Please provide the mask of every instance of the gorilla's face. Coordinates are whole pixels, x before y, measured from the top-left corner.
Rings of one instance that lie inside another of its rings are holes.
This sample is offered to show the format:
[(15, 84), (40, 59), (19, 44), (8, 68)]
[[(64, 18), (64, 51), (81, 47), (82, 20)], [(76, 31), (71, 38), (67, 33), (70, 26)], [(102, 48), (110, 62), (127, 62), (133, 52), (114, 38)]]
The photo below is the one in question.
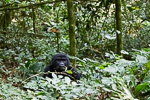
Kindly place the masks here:
[(68, 57), (64, 54), (58, 54), (54, 56), (52, 60), (52, 64), (54, 71), (58, 72), (62, 72), (67, 70), (70, 64)]

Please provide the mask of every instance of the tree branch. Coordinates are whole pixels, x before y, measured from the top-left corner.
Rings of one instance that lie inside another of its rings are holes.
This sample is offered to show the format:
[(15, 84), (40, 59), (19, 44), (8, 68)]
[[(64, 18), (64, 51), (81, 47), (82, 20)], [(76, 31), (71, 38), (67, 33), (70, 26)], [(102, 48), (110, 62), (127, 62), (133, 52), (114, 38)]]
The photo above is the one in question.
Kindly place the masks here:
[(63, 0), (57, 0), (55, 1), (49, 1), (43, 2), (32, 4), (27, 5), (23, 6), (15, 7), (10, 7), (0, 8), (0, 11), (9, 10), (13, 10), (27, 8), (32, 8), (34, 6), (35, 7), (45, 4), (50, 4), (60, 2)]
[(76, 81), (76, 79), (72, 76), (66, 73), (62, 72), (40, 72), (40, 73), (33, 75), (24, 80), (22, 83), (25, 82), (30, 79), (37, 76), (45, 74), (54, 73), (57, 75), (63, 75), (67, 76), (73, 80)]

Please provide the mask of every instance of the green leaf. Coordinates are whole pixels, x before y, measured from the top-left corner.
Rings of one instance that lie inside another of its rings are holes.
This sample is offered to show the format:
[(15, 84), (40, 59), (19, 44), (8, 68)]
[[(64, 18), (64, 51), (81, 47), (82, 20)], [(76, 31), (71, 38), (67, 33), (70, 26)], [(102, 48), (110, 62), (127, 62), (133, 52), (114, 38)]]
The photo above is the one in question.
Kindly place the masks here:
[(11, 1), (9, 0), (4, 0), (8, 3)]
[(29, 68), (31, 62), (30, 61), (30, 60), (26, 62), (25, 65), (26, 68)]
[(110, 78), (104, 77), (103, 77), (101, 81), (102, 81), (102, 84), (108, 85), (108, 86), (113, 84), (113, 81), (111, 77)]
[(70, 70), (65, 71), (69, 74), (72, 74), (72, 71)]
[(70, 84), (71, 80), (69, 77), (65, 77), (65, 80), (67, 84)]
[(127, 5), (127, 7), (130, 12), (134, 10), (138, 10), (140, 8), (134, 7), (131, 5)]
[(143, 48), (142, 50), (147, 51), (145, 52), (150, 52), (150, 48)]
[(134, 10), (138, 10), (140, 8), (134, 7), (131, 8)]
[(100, 65), (99, 69), (100, 68), (101, 69), (105, 69), (105, 65)]
[(143, 83), (148, 82), (150, 82), (150, 75), (148, 74), (149, 75), (145, 76), (144, 80), (143, 78)]
[(140, 64), (144, 64), (148, 62), (148, 59), (146, 57), (139, 55), (137, 55), (136, 58), (136, 62)]
[(150, 61), (145, 64), (147, 70), (150, 69)]
[(145, 90), (148, 85), (148, 82), (146, 82), (141, 84), (140, 84), (135, 87), (135, 95), (137, 95), (140, 91)]
[(39, 92), (37, 95), (39, 96), (40, 95), (45, 95), (45, 92)]

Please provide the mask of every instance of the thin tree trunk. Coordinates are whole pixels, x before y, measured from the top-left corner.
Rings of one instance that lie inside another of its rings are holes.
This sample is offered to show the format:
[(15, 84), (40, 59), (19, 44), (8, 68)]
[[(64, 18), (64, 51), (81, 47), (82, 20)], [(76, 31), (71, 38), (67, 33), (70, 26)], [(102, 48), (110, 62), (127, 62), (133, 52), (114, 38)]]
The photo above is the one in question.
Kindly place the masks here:
[[(74, 13), (73, 0), (67, 0), (67, 6), (68, 12), (69, 26), (69, 31), (70, 45), (70, 55), (72, 56), (76, 56), (76, 45), (75, 32), (75, 28), (74, 30), (75, 26), (75, 18)], [(75, 67), (76, 61), (77, 60), (73, 59), (71, 61), (73, 65), (73, 67)]]
[(35, 34), (36, 34), (35, 21), (35, 11), (33, 6), (32, 9), (32, 13), (33, 25), (33, 29)]
[(123, 48), (123, 44), (122, 31), (121, 18), (121, 0), (117, 0), (115, 1), (116, 9), (116, 17), (115, 15), (116, 19), (116, 26), (117, 34), (116, 32), (117, 40), (117, 54), (121, 55), (121, 51)]

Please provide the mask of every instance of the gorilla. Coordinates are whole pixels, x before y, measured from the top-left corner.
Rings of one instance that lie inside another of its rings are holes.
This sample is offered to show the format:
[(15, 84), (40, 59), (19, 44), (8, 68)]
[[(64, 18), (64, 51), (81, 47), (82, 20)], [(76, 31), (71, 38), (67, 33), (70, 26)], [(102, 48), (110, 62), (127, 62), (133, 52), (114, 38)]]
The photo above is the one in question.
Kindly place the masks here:
[[(70, 62), (68, 56), (67, 55), (63, 53), (61, 53), (54, 55), (52, 58), (52, 59), (50, 63), (44, 70), (45, 74), (44, 73), (44, 77), (54, 78), (52, 77), (52, 73), (47, 73), (50, 72), (55, 72), (56, 75), (68, 76), (69, 77), (73, 80), (80, 80), (80, 75), (76, 70), (76, 69), (70, 66)], [(72, 73), (67, 73), (67, 70), (70, 70), (71, 72)]]

